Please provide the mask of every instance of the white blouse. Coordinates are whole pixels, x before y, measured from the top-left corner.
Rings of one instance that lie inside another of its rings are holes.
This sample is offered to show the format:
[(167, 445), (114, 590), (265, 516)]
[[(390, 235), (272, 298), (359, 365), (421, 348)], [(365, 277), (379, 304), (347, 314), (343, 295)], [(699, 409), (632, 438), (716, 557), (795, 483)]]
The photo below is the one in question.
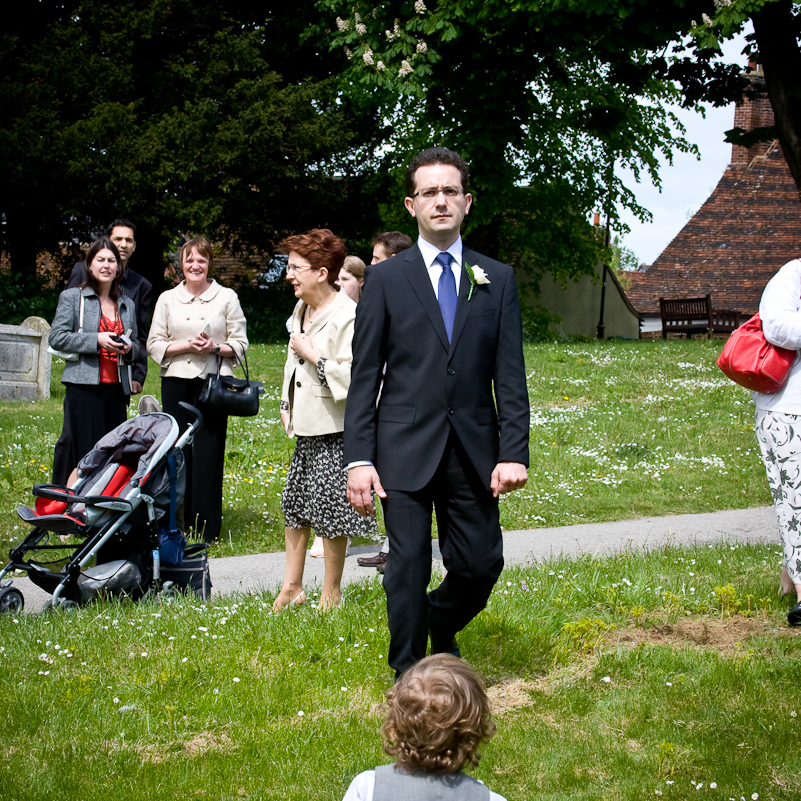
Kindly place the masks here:
[[(760, 302), (759, 311), (766, 340), (775, 346), (798, 350), (801, 346), (801, 260), (794, 259), (786, 264), (771, 278), (764, 291)], [(797, 356), (785, 385), (776, 393), (769, 394), (753, 392), (752, 396), (756, 404), (757, 409), (801, 416), (801, 361)]]

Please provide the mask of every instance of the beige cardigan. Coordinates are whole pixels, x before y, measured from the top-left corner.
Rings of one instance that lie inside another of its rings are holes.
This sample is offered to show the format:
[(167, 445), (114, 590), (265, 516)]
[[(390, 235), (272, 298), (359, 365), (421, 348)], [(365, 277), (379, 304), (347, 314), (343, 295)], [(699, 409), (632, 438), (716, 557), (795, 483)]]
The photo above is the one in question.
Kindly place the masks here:
[[(217, 356), (213, 354), (186, 353), (173, 356), (165, 356), (165, 352), (170, 343), (194, 338), (208, 323), (212, 340), (218, 345), (227, 344), (238, 354), (248, 347), (246, 332), (246, 321), (236, 293), (212, 280), (211, 285), (201, 296), (195, 297), (186, 290), (183, 282), (174, 288), (161, 294), (156, 303), (147, 343), (148, 355), (161, 366), (160, 376), (165, 377), (192, 378), (203, 377), (217, 370)], [(233, 375), (230, 359), (223, 359), (220, 372), (225, 375)]]
[[(352, 344), (356, 304), (341, 290), (334, 299), (320, 314), (304, 333), (311, 338), (315, 351), (327, 360), (324, 369), (327, 386), (323, 386), (318, 375), (317, 365), (300, 358), (289, 347), (280, 399), (290, 404), (289, 436), (319, 436), (343, 431), (346, 400), (351, 378)], [(306, 304), (299, 300), (294, 310), (292, 318), (292, 332), (300, 335), (302, 318)]]

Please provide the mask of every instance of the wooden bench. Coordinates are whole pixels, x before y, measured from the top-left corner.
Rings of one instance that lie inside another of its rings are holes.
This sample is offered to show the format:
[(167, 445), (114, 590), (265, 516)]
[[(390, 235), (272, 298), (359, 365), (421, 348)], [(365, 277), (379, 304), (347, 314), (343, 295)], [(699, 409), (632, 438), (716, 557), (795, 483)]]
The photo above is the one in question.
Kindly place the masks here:
[(741, 313), (737, 311), (717, 310), (712, 310), (712, 333), (729, 334), (741, 326)]
[(669, 332), (684, 334), (690, 337), (695, 333), (701, 333), (708, 334), (713, 325), (713, 316), (711, 304), (711, 293), (705, 297), (697, 298), (674, 299), (660, 298), (660, 308), (662, 324), (662, 336), (665, 340)]

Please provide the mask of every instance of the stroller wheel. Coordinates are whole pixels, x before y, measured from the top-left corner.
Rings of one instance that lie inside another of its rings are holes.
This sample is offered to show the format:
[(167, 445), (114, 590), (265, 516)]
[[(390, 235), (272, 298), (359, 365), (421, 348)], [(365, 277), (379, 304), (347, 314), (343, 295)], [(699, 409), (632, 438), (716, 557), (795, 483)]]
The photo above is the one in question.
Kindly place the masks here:
[(12, 587), (8, 587), (0, 590), (0, 614), (18, 614), (24, 609), (24, 595), (17, 589)]
[(80, 608), (80, 604), (72, 600), (61, 599), (54, 605), (52, 600), (46, 602), (43, 608), (43, 611), (48, 612), (52, 612), (57, 610), (66, 611), (73, 611)]

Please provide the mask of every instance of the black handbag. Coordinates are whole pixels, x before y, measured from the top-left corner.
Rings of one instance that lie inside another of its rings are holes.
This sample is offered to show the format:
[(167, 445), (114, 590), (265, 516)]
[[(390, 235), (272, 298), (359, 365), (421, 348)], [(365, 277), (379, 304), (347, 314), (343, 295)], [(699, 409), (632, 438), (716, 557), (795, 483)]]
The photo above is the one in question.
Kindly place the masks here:
[(265, 391), (262, 382), (249, 379), (249, 373), (245, 349), (243, 347), (242, 358), (238, 359), (243, 368), (245, 375), (244, 380), (233, 376), (220, 375), (221, 360), (218, 356), (217, 373), (207, 376), (199, 397), (199, 402), (204, 409), (222, 414), (245, 417), (258, 415), (260, 397)]

